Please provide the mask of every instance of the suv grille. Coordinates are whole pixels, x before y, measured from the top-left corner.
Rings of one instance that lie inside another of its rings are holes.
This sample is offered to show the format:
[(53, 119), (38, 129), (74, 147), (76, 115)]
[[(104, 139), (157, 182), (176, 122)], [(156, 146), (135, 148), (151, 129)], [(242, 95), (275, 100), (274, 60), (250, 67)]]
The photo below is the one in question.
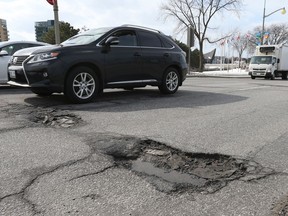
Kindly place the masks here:
[(22, 66), (22, 63), (30, 56), (15, 56), (11, 59), (11, 63), (9, 64), (17, 66)]

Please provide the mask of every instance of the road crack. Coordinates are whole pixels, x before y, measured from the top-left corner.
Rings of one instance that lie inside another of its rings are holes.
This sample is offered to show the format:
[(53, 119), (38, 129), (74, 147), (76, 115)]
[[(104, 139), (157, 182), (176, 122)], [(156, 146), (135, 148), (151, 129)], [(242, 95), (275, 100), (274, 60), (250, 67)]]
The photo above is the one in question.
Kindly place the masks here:
[(106, 171), (117, 167), (117, 166), (115, 163), (114, 165), (106, 167), (103, 169), (97, 172), (86, 174), (75, 177), (70, 179), (69, 182), (82, 178), (84, 178), (90, 176), (97, 175), (105, 172)]
[(36, 210), (37, 205), (32, 202), (27, 198), (25, 196), (26, 191), (39, 179), (44, 176), (47, 175), (51, 174), (57, 171), (66, 167), (72, 166), (79, 163), (83, 162), (90, 158), (92, 154), (89, 154), (89, 155), (83, 158), (76, 160), (69, 161), (65, 163), (49, 168), (47, 168), (47, 171), (45, 171), (32, 177), (28, 183), (19, 191), (15, 193), (9, 194), (2, 197), (0, 197), (0, 203), (4, 201), (5, 199), (17, 196), (21, 197), (21, 198), (25, 204), (26, 203), (31, 207), (34, 214), (37, 214), (42, 213)]

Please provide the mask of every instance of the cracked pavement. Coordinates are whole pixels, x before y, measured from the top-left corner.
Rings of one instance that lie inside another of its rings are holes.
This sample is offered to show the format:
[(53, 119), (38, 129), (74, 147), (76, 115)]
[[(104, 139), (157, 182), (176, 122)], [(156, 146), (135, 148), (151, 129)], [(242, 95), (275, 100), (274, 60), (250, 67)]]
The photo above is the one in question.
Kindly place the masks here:
[[(57, 95), (43, 99), (39, 98), (27, 92), (17, 95), (1, 95), (0, 110), (0, 215), (10, 216), (91, 215), (193, 215), (197, 216), (224, 215), (247, 215), (272, 216), (287, 215), (288, 191), (287, 160), (288, 148), (286, 144), (288, 120), (285, 114), (287, 105), (285, 88), (275, 87), (263, 95), (260, 91), (246, 92), (241, 90), (258, 84), (252, 82), (233, 80), (234, 83), (218, 83), (199, 79), (191, 96), (189, 83), (174, 97), (159, 97), (154, 91), (118, 92), (110, 92), (95, 103), (84, 105), (68, 105), (62, 102), (62, 97)], [(231, 181), (213, 193), (203, 193), (188, 190), (174, 193), (167, 193), (171, 185), (151, 176), (142, 175), (115, 162), (115, 158), (102, 150), (115, 144), (115, 139), (128, 145), (132, 141), (131, 137), (142, 140), (152, 139), (185, 152), (220, 153), (250, 161), (250, 171), (259, 166), (264, 173), (263, 175), (248, 175)], [(32, 113), (37, 114), (35, 118), (26, 118)], [(282, 115), (270, 111), (277, 109)], [(171, 100), (175, 100), (176, 106), (171, 105)], [(65, 119), (65, 115), (76, 119)], [(203, 131), (210, 132), (203, 137)], [(66, 112), (57, 112), (58, 108)], [(275, 92), (279, 97), (272, 97)], [(264, 117), (263, 112), (270, 113)], [(287, 85), (283, 81), (280, 85)], [(270, 98), (266, 100), (267, 93)], [(254, 102), (258, 97), (260, 101)], [(166, 189), (161, 191), (159, 187)], [(237, 107), (231, 106), (236, 103)]]

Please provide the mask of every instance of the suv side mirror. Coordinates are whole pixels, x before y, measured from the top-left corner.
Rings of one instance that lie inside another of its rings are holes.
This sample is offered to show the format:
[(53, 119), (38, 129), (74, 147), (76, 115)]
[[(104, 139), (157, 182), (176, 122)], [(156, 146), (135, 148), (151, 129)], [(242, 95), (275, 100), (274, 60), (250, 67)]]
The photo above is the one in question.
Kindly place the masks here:
[(105, 42), (105, 45), (109, 45), (107, 46), (114, 45), (118, 45), (119, 43), (119, 38), (114, 36), (110, 36), (110, 38), (109, 36)]
[(7, 51), (5, 50), (1, 50), (0, 53), (0, 57), (4, 56), (8, 56), (9, 55)]

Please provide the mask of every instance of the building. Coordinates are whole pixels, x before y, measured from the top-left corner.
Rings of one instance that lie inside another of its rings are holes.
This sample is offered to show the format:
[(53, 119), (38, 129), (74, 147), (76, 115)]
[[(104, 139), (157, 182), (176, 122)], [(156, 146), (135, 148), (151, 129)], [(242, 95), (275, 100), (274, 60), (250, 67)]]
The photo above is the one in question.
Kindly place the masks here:
[(213, 49), (213, 50), (205, 54), (203, 54), (205, 62), (206, 63), (212, 63), (213, 62), (215, 57), (216, 49)]
[(36, 41), (43, 41), (42, 38), (42, 37), (50, 28), (54, 28), (54, 20), (46, 20), (48, 21), (43, 21), (35, 22), (35, 27)]
[(8, 31), (7, 27), (7, 23), (6, 20), (0, 18), (0, 42), (4, 41), (8, 41), (9, 39)]

